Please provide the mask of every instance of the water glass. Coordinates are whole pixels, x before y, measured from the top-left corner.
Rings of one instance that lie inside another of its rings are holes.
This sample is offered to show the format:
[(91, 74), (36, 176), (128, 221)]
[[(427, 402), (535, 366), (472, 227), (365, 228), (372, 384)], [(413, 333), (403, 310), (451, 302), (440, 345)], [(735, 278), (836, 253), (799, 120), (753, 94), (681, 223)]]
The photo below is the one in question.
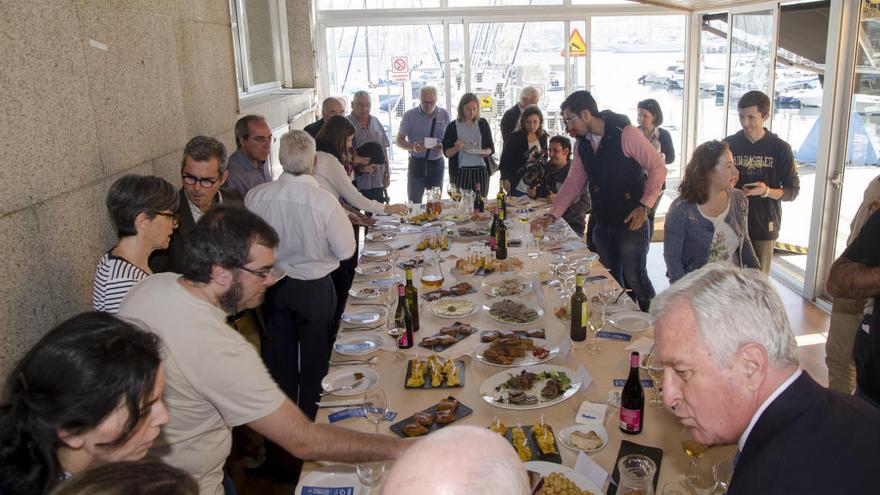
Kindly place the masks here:
[(618, 468), (620, 475), (619, 490), (616, 492), (622, 495), (654, 495), (653, 482), (653, 478), (657, 468), (653, 460), (643, 455), (635, 454), (631, 454), (621, 458), (618, 462)]
[(537, 258), (541, 255), (540, 246), (540, 241), (533, 236), (530, 236), (527, 242), (527, 254), (531, 261), (531, 276), (538, 276), (537, 267)]
[(380, 483), (385, 471), (385, 465), (381, 462), (375, 462), (373, 463), (363, 463), (356, 466), (358, 478), (360, 483), (368, 487), (367, 495), (371, 494), (374, 487)]

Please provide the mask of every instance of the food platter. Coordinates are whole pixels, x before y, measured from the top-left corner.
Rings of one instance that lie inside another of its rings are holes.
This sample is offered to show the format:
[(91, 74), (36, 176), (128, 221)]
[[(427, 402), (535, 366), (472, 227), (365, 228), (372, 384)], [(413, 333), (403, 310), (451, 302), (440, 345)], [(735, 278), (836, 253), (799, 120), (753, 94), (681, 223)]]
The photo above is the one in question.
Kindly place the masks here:
[(388, 272), (392, 270), (393, 266), (389, 263), (372, 263), (368, 264), (360, 264), (355, 268), (355, 272), (361, 275), (367, 276), (371, 276), (383, 274)]
[[(506, 339), (497, 339), (493, 342), (481, 344), (475, 351), (475, 357), (479, 361), (492, 366), (507, 367), (520, 367), (544, 363), (554, 358), (560, 351), (558, 346), (550, 348), (546, 340), (514, 337)], [(508, 358), (516, 355), (510, 363), (505, 364), (507, 360), (500, 360), (492, 357), (499, 354)]]
[(431, 308), (432, 315), (442, 318), (448, 318), (452, 319), (465, 318), (475, 315), (480, 311), (480, 305), (476, 302), (465, 299), (444, 299), (435, 302)]
[(472, 226), (470, 227), (456, 227), (445, 229), (447, 236), (453, 239), (466, 239), (470, 240), (472, 239), (486, 237), (490, 235), (490, 230), (487, 228), (479, 226)]
[[(473, 413), (472, 409), (457, 401), (454, 397), (451, 396), (439, 402), (439, 403), (410, 416), (390, 426), (390, 430), (401, 437), (406, 437), (421, 436), (437, 430), (455, 422)], [(421, 429), (416, 428), (416, 431), (410, 431), (408, 426), (413, 424), (419, 426), (421, 420), (424, 420)], [(430, 423), (426, 422), (430, 416)], [(447, 414), (440, 416), (445, 411)]]
[(490, 430), (500, 434), (512, 445), (523, 462), (538, 460), (562, 464), (562, 460), (555, 433), (552, 427), (546, 424), (506, 427), (496, 418), (495, 422), (489, 426)]
[(467, 323), (457, 321), (451, 325), (442, 328), (435, 334), (424, 338), (419, 342), (419, 346), (429, 349), (435, 352), (441, 352), (461, 341), (478, 330)]
[[(584, 424), (582, 425), (573, 425), (566, 428), (559, 432), (557, 437), (562, 445), (571, 450), (578, 452), (594, 453), (602, 449), (608, 443), (608, 433), (602, 424)], [(590, 441), (601, 442), (597, 447), (589, 448), (585, 445), (580, 446), (575, 443), (582, 442), (589, 443)], [(589, 438), (584, 439), (585, 434), (591, 437), (590, 432), (594, 432), (598, 439), (593, 438)], [(580, 435), (580, 441), (576, 436)]]
[[(530, 461), (523, 464), (528, 471), (534, 472), (545, 478), (553, 473), (559, 473), (572, 482), (581, 490), (585, 490), (594, 495), (599, 495), (603, 493), (601, 489), (594, 483), (590, 480), (567, 466), (543, 461)], [(538, 491), (538, 495), (542, 493)]]
[(524, 295), (532, 290), (532, 282), (524, 277), (518, 276), (495, 276), (488, 278), (482, 282), (481, 287), (484, 293), (492, 297), (507, 297)]
[[(543, 364), (503, 371), (486, 379), (480, 386), (480, 395), (489, 404), (500, 408), (518, 410), (528, 410), (548, 407), (562, 402), (575, 395), (580, 388), (581, 382), (572, 370), (564, 367)], [(549, 383), (554, 380), (553, 386)]]
[(645, 331), (651, 328), (651, 320), (649, 314), (638, 311), (620, 311), (609, 317), (608, 322), (615, 327), (626, 332), (637, 333)]
[(484, 304), (483, 309), (491, 318), (503, 324), (524, 326), (532, 324), (540, 320), (544, 314), (543, 308), (536, 303), (522, 298), (510, 298), (491, 301)]
[(368, 334), (370, 335), (353, 336), (337, 340), (334, 346), (334, 350), (338, 353), (344, 355), (358, 356), (372, 353), (380, 348), (384, 340), (382, 336), (377, 334)]
[(371, 284), (360, 284), (352, 286), (348, 293), (352, 297), (359, 299), (366, 299), (368, 300), (382, 297), (389, 292), (389, 288), (387, 287), (378, 286)]
[(459, 388), (464, 386), (464, 362), (460, 360), (454, 360), (436, 355), (432, 355), (425, 359), (418, 357), (410, 359), (407, 364), (404, 387), (408, 389), (420, 389)]

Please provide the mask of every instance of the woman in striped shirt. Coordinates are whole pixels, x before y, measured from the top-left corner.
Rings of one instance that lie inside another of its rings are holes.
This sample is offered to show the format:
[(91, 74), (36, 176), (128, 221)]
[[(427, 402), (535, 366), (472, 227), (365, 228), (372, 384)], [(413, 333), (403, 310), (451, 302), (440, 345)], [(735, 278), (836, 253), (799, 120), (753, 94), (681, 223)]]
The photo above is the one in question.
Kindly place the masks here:
[(94, 278), (92, 302), (94, 310), (116, 313), (125, 295), (132, 286), (152, 273), (148, 265), (148, 258), (154, 250), (167, 248), (172, 232), (177, 225), (179, 201), (179, 195), (172, 185), (163, 179), (153, 176), (126, 175), (114, 182), (108, 193), (106, 203), (110, 216), (119, 236), (118, 244), (105, 253), (98, 263)]

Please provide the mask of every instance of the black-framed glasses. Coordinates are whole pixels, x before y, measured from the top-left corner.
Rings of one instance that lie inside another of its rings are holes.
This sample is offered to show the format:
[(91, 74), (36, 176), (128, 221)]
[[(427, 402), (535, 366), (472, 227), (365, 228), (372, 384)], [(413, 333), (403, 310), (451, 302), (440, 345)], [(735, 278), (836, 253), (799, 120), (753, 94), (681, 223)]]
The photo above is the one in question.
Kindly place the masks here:
[(187, 174), (183, 174), (182, 177), (184, 183), (188, 185), (194, 185), (197, 183), (204, 188), (209, 188), (213, 187), (215, 183), (219, 180), (219, 177), (214, 178), (204, 177), (198, 177)]
[(179, 213), (177, 212), (173, 212), (159, 211), (161, 212), (156, 212), (155, 215), (160, 216), (166, 217), (170, 219), (176, 224), (179, 220)]
[(260, 278), (264, 279), (272, 275), (273, 280), (277, 281), (286, 276), (287, 275), (286, 271), (279, 267), (273, 265), (272, 267), (264, 269), (256, 270), (248, 268), (244, 266), (237, 267), (242, 270), (252, 274)]

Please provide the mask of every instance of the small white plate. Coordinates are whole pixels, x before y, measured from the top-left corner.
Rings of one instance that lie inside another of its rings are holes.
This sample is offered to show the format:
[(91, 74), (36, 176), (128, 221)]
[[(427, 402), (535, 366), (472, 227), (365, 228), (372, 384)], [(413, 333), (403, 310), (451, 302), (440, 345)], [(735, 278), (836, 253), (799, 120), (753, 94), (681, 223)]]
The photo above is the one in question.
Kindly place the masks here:
[[(576, 452), (581, 451), (588, 453), (592, 453), (597, 452), (603, 448), (608, 443), (608, 433), (604, 426), (599, 424), (579, 424), (570, 426), (560, 431), (557, 436), (560, 442), (565, 447)], [(602, 442), (598, 448), (591, 450), (583, 450), (578, 448), (571, 442), (570, 438), (571, 434), (576, 431), (585, 434), (591, 431), (595, 431), (602, 441)]]
[(355, 272), (361, 275), (367, 276), (371, 276), (383, 274), (388, 272), (392, 270), (393, 266), (389, 263), (376, 263), (372, 264), (360, 264), (355, 268)]
[(356, 356), (369, 354), (379, 349), (383, 342), (383, 336), (376, 334), (362, 335), (338, 339), (334, 345), (334, 349), (338, 354)]
[(619, 329), (627, 332), (636, 333), (645, 331), (651, 328), (651, 320), (649, 314), (638, 311), (620, 311), (609, 317), (608, 322), (613, 326)]
[[(483, 292), (492, 297), (513, 297), (528, 294), (532, 289), (532, 282), (523, 277), (517, 276), (502, 276), (491, 276), (482, 282), (481, 287)], [(511, 281), (511, 286), (516, 286), (518, 290), (508, 294), (500, 293), (501, 285), (507, 281)]]
[(348, 293), (352, 297), (360, 299), (375, 299), (384, 296), (389, 291), (389, 287), (378, 286), (375, 284), (360, 284), (358, 285), (352, 286)]
[(363, 381), (356, 387), (347, 390), (335, 392), (331, 395), (342, 396), (350, 396), (362, 394), (374, 386), (379, 380), (379, 375), (375, 370), (365, 367), (350, 367), (347, 369), (342, 369), (329, 374), (321, 381), (322, 390), (327, 391), (353, 385), (358, 380), (354, 377), (355, 373), (360, 373), (364, 375)]
[[(331, 465), (329, 466), (319, 466), (314, 470), (304, 474), (300, 479), (293, 495), (301, 495), (304, 493), (331, 493), (330, 489), (339, 488), (344, 489), (348, 488), (353, 489), (352, 495), (363, 495), (367, 493), (367, 489), (359, 482), (355, 466), (345, 465)], [(306, 486), (317, 490), (305, 490)]]
[[(458, 319), (470, 317), (479, 312), (480, 308), (479, 303), (465, 299), (442, 299), (435, 302), (432, 306), (432, 314), (441, 318)], [(451, 306), (458, 307), (465, 307), (470, 306), (470, 309), (464, 312), (455, 311), (451, 312), (447, 309)]]
[(380, 231), (376, 232), (372, 231), (365, 235), (365, 239), (368, 241), (375, 242), (383, 242), (392, 240), (397, 238), (398, 234), (393, 231)]
[(367, 309), (362, 309), (343, 313), (341, 317), (342, 321), (354, 325), (370, 325), (378, 322), (384, 319), (387, 315), (387, 311), (382, 306), (368, 306)]
[(378, 246), (376, 247), (372, 247), (370, 248), (364, 247), (361, 252), (362, 257), (374, 260), (387, 259), (390, 255), (392, 251), (388, 246)]
[(581, 490), (586, 490), (595, 494), (599, 494), (604, 493), (601, 488), (596, 486), (591, 480), (576, 472), (571, 468), (564, 465), (543, 461), (528, 461), (523, 464), (526, 469), (537, 473), (545, 477), (552, 473), (557, 472), (562, 474), (576, 485)]

